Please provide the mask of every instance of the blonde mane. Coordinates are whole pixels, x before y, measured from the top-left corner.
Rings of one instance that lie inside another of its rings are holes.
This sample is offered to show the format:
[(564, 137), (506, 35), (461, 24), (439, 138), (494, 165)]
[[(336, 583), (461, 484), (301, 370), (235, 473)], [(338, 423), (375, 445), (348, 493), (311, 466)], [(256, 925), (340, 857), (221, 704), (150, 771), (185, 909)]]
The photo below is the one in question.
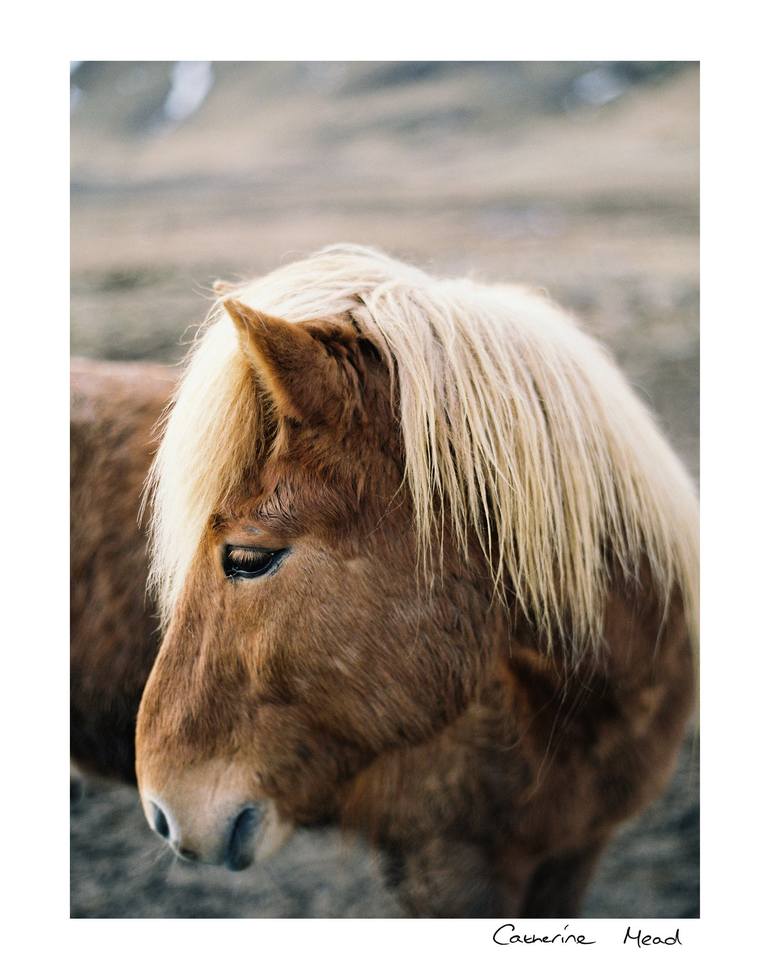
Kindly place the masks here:
[[(430, 555), (429, 543), (447, 528), (464, 548), (472, 534), (480, 540), (495, 587), (513, 589), (531, 619), (550, 638), (568, 639), (576, 650), (597, 644), (601, 636), (611, 560), (632, 578), (648, 567), (663, 602), (680, 589), (696, 640), (698, 557), (698, 507), (690, 479), (648, 414), (605, 352), (560, 309), (525, 288), (436, 278), (375, 251), (353, 246), (334, 246), (231, 291), (250, 307), (293, 321), (349, 315), (381, 352), (398, 389), (407, 483), (413, 500), (417, 535), (424, 555)], [(167, 618), (211, 514), (262, 444), (264, 422), (246, 361), (219, 301), (193, 349), (169, 415), (148, 486), (152, 502), (152, 582)]]

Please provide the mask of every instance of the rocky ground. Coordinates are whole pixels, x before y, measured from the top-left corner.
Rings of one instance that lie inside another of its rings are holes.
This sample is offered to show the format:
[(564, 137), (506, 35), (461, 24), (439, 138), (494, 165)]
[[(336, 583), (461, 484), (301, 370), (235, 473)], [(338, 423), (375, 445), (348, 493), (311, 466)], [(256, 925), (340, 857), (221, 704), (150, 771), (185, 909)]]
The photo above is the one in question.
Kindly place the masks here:
[[(376, 245), (440, 272), (532, 282), (581, 315), (587, 327), (610, 347), (696, 477), (698, 464), (698, 70), (690, 64), (494, 63), (213, 64), (179, 69), (168, 63), (78, 63), (72, 73), (72, 352), (77, 355), (177, 361), (207, 308), (213, 278), (254, 275), (319, 246), (342, 240)], [(301, 833), (266, 864), (238, 875), (180, 865), (158, 846), (144, 824), (133, 789), (91, 783), (71, 812), (72, 915), (78, 917), (216, 916), (398, 916), (371, 855), (331, 833)], [(697, 744), (688, 742), (668, 794), (619, 836), (602, 863), (584, 910), (587, 916), (694, 916), (699, 909)]]

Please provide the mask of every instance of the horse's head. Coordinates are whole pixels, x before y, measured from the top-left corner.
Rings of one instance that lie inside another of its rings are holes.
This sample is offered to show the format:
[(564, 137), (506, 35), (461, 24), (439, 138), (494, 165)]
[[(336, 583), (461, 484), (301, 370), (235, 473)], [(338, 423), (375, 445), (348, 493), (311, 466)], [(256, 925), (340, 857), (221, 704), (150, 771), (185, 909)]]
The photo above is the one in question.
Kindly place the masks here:
[(493, 672), (514, 623), (525, 624), (548, 649), (576, 658), (601, 649), (609, 578), (620, 573), (633, 582), (649, 567), (663, 605), (679, 589), (693, 625), (697, 608), (697, 507), (689, 478), (616, 368), (564, 313), (525, 289), (437, 279), (369, 250), (349, 246), (325, 250), (231, 293), (196, 350), (177, 394), (153, 468), (153, 575), (166, 611), (166, 635), (142, 699), (137, 730), (137, 773), (149, 821), (179, 852), (236, 867), (249, 861), (257, 825), (321, 822), (339, 814), (360, 822), (371, 800), (398, 796), (408, 747), (426, 742), (461, 714)]
[(147, 820), (183, 856), (241, 868), (250, 862), (257, 836), (269, 841), (268, 827), (322, 822), (337, 814), (345, 784), (381, 753), (426, 739), (460, 712), (471, 696), (481, 660), (466, 655), (477, 643), (473, 630), (488, 611), (488, 587), (470, 585), (459, 552), (446, 548), (441, 590), (431, 590), (422, 574), (414, 528), (414, 504), (407, 490), (396, 393), (386, 356), (347, 319), (294, 323), (261, 314), (235, 300), (224, 303), (238, 333), (237, 351), (249, 378), (228, 437), (239, 427), (256, 438), (229, 476), (179, 584), (165, 637), (142, 699), (137, 728), (137, 772)]

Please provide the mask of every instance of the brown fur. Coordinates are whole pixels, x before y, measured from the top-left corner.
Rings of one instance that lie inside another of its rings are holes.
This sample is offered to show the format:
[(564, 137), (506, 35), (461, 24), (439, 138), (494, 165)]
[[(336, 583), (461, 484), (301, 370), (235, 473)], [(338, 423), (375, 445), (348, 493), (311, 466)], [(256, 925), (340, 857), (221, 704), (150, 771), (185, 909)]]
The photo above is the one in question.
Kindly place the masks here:
[(80, 768), (133, 782), (135, 778), (134, 755), (135, 718), (144, 685), (159, 646), (158, 623), (152, 602), (146, 598), (147, 539), (137, 520), (142, 490), (157, 436), (153, 431), (172, 390), (176, 372), (158, 365), (102, 363), (76, 359), (71, 368), (71, 755)]
[[(693, 656), (680, 597), (656, 595), (649, 576), (632, 585), (618, 572), (606, 606), (603, 645), (577, 663), (533, 633), (509, 591), (505, 604), (496, 595), (477, 544), (468, 556), (448, 538), (432, 543), (443, 559), (441, 575), (432, 589), (419, 577), (412, 505), (403, 481), (404, 459), (388, 373), (376, 350), (347, 323), (291, 325), (232, 303), (230, 311), (254, 366), (253, 398), (269, 402), (269, 448), (252, 459), (213, 515), (186, 578), (140, 706), (137, 736), (139, 786), (145, 796), (173, 797), (201, 819), (201, 801), (233, 791), (233, 798), (269, 799), (283, 820), (304, 826), (331, 819), (366, 836), (387, 855), (391, 877), (411, 913), (422, 915), (573, 914), (593, 863), (615, 826), (658, 794), (668, 777), (693, 701)], [(225, 543), (292, 550), (276, 573), (254, 581), (226, 580), (221, 563)], [(195, 786), (196, 772), (207, 780), (219, 764), (215, 784)]]

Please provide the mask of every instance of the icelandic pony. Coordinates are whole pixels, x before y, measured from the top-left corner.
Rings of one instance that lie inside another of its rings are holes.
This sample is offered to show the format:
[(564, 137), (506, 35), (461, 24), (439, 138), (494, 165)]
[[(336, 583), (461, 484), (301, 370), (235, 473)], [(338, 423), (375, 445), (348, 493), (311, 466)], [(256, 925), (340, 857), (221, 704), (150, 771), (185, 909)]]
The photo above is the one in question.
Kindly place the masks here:
[(137, 727), (137, 779), (148, 823), (184, 858), (242, 869), (294, 827), (333, 822), (365, 836), (383, 854), (389, 878), (413, 915), (574, 915), (594, 862), (615, 827), (658, 794), (669, 776), (694, 700), (698, 551), (697, 504), (689, 478), (649, 416), (603, 350), (550, 302), (524, 288), (436, 278), (371, 250), (339, 245), (232, 290), (217, 304), (178, 387), (151, 474), (152, 573), (166, 632), (141, 702)]

